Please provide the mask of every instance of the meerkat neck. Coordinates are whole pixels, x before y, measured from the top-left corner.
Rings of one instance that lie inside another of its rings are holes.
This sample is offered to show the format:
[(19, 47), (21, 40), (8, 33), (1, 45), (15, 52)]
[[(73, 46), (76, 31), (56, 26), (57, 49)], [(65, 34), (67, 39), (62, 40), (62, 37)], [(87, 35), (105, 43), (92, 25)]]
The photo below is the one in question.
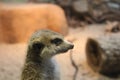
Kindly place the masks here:
[(27, 51), (26, 60), (27, 62), (32, 61), (39, 62), (41, 58), (40, 58), (38, 54), (39, 52), (33, 49), (28, 47)]
[(44, 58), (40, 57), (39, 53), (40, 55), (40, 52), (32, 49), (28, 49), (27, 53), (26, 62), (30, 62), (33, 61), (31, 62), (41, 63), (47, 61), (48, 61), (52, 58)]

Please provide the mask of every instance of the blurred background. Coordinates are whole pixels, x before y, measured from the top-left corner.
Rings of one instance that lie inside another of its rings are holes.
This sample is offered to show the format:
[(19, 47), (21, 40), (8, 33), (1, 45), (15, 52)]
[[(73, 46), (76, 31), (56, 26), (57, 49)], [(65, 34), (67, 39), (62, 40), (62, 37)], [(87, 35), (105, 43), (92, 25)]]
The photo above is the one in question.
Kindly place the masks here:
[[(87, 63), (86, 50), (86, 43), (88, 38), (91, 38), (103, 36), (109, 36), (112, 34), (119, 34), (120, 30), (120, 0), (0, 0), (0, 80), (20, 80), (20, 76), (22, 68), (24, 63), (26, 52), (27, 47), (27, 43), (31, 35), (36, 31), (40, 29), (49, 29), (57, 32), (60, 33), (65, 36), (65, 39), (70, 40), (75, 46), (73, 50), (66, 53), (55, 56), (55, 58), (58, 63), (60, 67), (61, 76), (61, 80), (120, 80), (120, 78), (119, 77), (115, 78), (111, 78), (100, 74), (98, 72), (94, 72), (89, 66)], [(72, 64), (72, 60), (73, 61), (75, 65)], [(72, 58), (69, 56), (72, 55)], [(74, 73), (77, 72), (77, 74)]]

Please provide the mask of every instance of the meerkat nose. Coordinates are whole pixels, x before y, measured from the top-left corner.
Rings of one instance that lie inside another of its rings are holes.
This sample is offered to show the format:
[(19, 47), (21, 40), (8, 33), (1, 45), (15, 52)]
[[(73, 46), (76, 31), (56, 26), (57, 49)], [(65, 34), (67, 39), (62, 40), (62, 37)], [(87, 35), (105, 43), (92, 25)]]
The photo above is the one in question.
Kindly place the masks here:
[(70, 46), (70, 49), (73, 49), (74, 47), (74, 45), (72, 43)]

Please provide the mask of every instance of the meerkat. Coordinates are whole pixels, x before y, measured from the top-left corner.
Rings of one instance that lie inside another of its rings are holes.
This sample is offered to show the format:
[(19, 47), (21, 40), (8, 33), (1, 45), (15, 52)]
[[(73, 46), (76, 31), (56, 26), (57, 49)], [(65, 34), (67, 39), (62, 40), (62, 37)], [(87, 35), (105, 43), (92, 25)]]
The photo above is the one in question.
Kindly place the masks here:
[(48, 30), (42, 30), (35, 32), (31, 37), (28, 43), (28, 46), (26, 58), (22, 73), (21, 78), (21, 80), (60, 80), (59, 73), (56, 69), (55, 65), (53, 61), (53, 56), (58, 54), (61, 53), (67, 52), (69, 49), (73, 49), (74, 45), (71, 43), (65, 40), (64, 39), (62, 35), (56, 32), (55, 32)]

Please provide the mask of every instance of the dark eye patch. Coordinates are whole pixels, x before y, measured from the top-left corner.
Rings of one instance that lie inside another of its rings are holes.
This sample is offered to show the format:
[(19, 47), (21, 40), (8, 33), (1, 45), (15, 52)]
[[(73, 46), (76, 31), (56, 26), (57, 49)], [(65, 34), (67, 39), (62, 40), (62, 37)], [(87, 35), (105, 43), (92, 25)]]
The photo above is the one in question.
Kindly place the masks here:
[(44, 44), (37, 42), (39, 43), (34, 43), (33, 45), (33, 49), (37, 51), (41, 50), (44, 46)]
[(56, 45), (57, 46), (61, 44), (63, 42), (62, 39), (58, 38), (54, 38), (56, 39), (51, 40), (51, 43)]

